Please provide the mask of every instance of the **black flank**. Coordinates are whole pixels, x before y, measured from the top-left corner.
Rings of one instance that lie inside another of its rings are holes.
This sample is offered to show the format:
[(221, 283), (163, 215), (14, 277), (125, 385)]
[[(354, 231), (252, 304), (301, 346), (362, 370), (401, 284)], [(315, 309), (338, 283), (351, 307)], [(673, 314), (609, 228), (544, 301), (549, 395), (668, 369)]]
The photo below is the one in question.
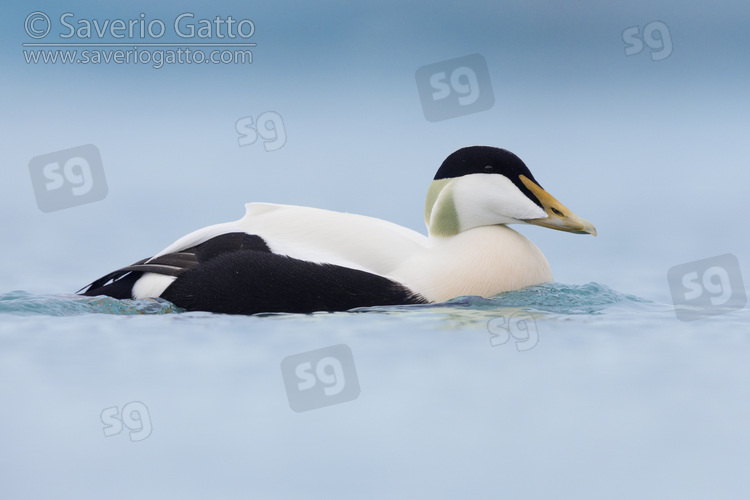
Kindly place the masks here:
[(134, 283), (147, 271), (178, 278), (165, 290), (161, 297), (186, 310), (234, 314), (253, 314), (263, 312), (309, 313), (316, 311), (342, 311), (360, 307), (386, 305), (427, 303), (425, 299), (392, 280), (369, 273), (330, 264), (318, 264), (272, 253), (263, 239), (258, 236), (238, 232), (218, 236), (189, 249), (151, 259), (144, 259), (100, 278), (83, 289), (86, 296), (106, 295), (119, 299), (131, 299)]
[(272, 253), (244, 250), (220, 255), (205, 264), (185, 271), (161, 296), (178, 306), (191, 311), (205, 311), (233, 314), (252, 314), (266, 312), (310, 313), (317, 311), (343, 311), (359, 307), (405, 304), (421, 304), (427, 301), (398, 283), (377, 275), (336, 265), (314, 263)]

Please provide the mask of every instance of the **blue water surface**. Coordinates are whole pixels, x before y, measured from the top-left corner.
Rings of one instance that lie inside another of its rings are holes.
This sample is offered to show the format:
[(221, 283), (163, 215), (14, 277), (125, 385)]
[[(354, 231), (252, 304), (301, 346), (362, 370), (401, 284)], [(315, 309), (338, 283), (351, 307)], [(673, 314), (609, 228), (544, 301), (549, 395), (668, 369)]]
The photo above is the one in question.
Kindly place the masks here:
[[(632, 295), (618, 293), (606, 286), (595, 283), (579, 286), (554, 283), (546, 283), (521, 290), (505, 293), (490, 299), (484, 299), (480, 297), (460, 297), (441, 304), (435, 304), (416, 306), (394, 306), (359, 308), (357, 312), (393, 312), (401, 310), (409, 310), (415, 313), (436, 308), (452, 310), (497, 311), (505, 308), (522, 307), (542, 312), (569, 314), (590, 314), (619, 303), (636, 303), (649, 301)], [(70, 316), (99, 313), (119, 315), (180, 313), (185, 311), (163, 299), (119, 300), (104, 296), (89, 297), (72, 294), (60, 294), (38, 295), (23, 291), (15, 291), (0, 295), (0, 313), (26, 315)]]
[[(693, 324), (677, 321), (672, 305), (621, 293), (601, 284), (569, 285), (553, 282), (489, 299), (466, 297), (435, 305), (364, 308), (352, 312), (239, 316), (181, 312), (168, 302), (12, 292), (0, 294), (0, 392), (5, 409), (1, 417), (4, 453), (0, 459), (4, 477), (20, 476), (32, 468), (46, 479), (32, 483), (6, 482), (9, 498), (43, 497), (53, 486), (89, 498), (115, 491), (121, 496), (244, 498), (248, 497), (385, 497), (490, 498), (497, 489), (521, 498), (730, 497), (748, 481), (741, 471), (750, 441), (745, 429), (750, 410), (746, 390), (750, 385), (748, 310)], [(350, 347), (361, 393), (355, 399), (299, 413), (292, 411), (280, 367), (286, 357), (341, 344)], [(134, 416), (116, 435), (102, 412), (125, 410)], [(503, 338), (504, 325), (515, 325), (516, 330)]]

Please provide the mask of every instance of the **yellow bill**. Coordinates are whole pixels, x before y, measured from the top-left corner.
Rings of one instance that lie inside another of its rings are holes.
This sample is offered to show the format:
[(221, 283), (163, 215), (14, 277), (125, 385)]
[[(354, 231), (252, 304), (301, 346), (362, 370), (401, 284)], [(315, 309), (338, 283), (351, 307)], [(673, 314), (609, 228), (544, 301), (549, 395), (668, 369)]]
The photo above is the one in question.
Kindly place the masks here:
[(525, 219), (526, 223), (572, 233), (597, 235), (597, 232), (593, 224), (577, 216), (537, 184), (523, 175), (518, 176), (522, 183), (537, 197), (548, 217), (535, 219)]

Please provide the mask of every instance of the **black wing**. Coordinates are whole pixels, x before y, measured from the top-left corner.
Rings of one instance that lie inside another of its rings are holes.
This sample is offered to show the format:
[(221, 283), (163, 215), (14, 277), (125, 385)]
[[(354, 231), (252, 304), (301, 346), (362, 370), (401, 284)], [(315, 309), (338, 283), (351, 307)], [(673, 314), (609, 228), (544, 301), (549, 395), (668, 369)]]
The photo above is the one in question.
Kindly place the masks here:
[(180, 252), (172, 253), (155, 258), (147, 258), (112, 272), (98, 279), (81, 289), (77, 293), (87, 296), (107, 295), (118, 299), (131, 299), (133, 285), (144, 273), (148, 272), (177, 277), (187, 270), (206, 262), (222, 254), (240, 250), (251, 250), (263, 252), (270, 252), (269, 248), (260, 236), (237, 232), (217, 236), (203, 243)]

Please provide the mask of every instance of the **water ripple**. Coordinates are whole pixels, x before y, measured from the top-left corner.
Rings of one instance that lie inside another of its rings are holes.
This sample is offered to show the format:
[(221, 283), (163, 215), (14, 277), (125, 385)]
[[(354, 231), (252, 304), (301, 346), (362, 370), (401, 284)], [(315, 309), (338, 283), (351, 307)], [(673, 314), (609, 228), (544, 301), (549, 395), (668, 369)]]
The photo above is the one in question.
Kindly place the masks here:
[[(624, 304), (649, 303), (645, 299), (615, 291), (605, 285), (594, 283), (582, 285), (572, 285), (557, 283), (548, 283), (516, 291), (504, 293), (492, 298), (470, 297), (456, 298), (445, 303), (414, 306), (394, 306), (356, 309), (355, 312), (449, 312), (471, 311), (486, 313), (508, 308), (519, 308), (561, 314), (594, 314), (611, 307)], [(162, 299), (120, 300), (107, 297), (87, 297), (69, 294), (49, 294), (41, 295), (23, 291), (15, 291), (0, 294), (0, 313), (20, 315), (72, 316), (86, 314), (145, 315), (179, 313), (181, 309)]]
[(73, 316), (87, 314), (137, 315), (152, 314), (167, 314), (182, 311), (169, 302), (161, 299), (120, 300), (108, 297), (87, 297), (70, 294), (53, 294), (39, 295), (24, 291), (15, 291), (7, 293), (0, 294), (0, 313), (20, 315)]

